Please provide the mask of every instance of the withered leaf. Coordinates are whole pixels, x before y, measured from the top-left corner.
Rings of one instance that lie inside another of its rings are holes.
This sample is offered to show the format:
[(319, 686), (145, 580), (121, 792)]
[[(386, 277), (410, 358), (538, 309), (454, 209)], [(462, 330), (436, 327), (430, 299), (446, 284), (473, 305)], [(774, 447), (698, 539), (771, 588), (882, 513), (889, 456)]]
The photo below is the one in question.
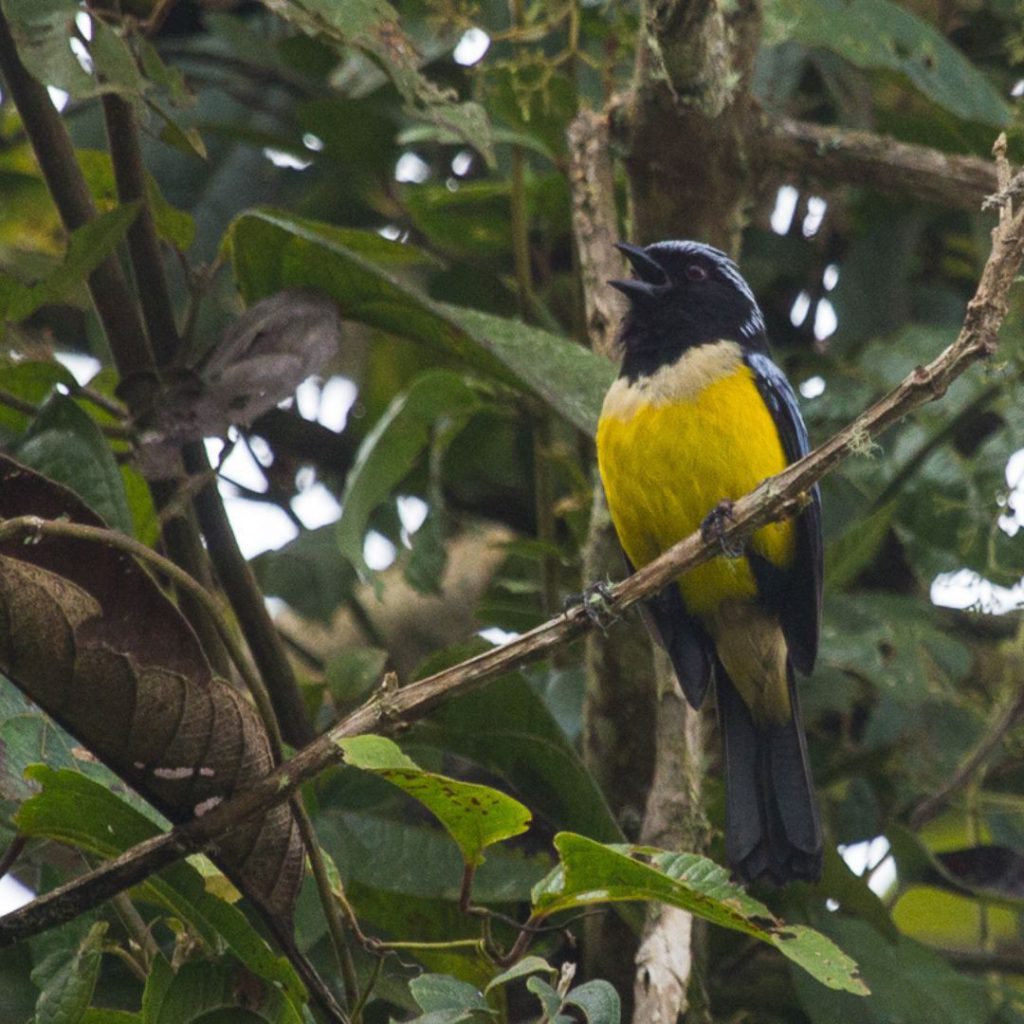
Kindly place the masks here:
[[(113, 547), (87, 540), (41, 534), (0, 542), (0, 671), (107, 765), (174, 822), (187, 821), (247, 786), (273, 768), (270, 745), (260, 720), (245, 696), (212, 672), (195, 634), (170, 600), (134, 559)], [(303, 847), (290, 806), (281, 804), (234, 831), (219, 846), (213, 858), (246, 895), (283, 920), (290, 920), (303, 871)], [(0, 518), (30, 515), (100, 526), (102, 522), (74, 493), (0, 454)]]
[(198, 364), (168, 378), (152, 411), (140, 425), (140, 455), (145, 473), (152, 479), (175, 472), (177, 451), (183, 442), (224, 434), (230, 426), (247, 425), (291, 395), (302, 381), (319, 370), (336, 352), (340, 339), (340, 323), (337, 308), (330, 298), (304, 289), (288, 289), (255, 303), (229, 327), (221, 339)]

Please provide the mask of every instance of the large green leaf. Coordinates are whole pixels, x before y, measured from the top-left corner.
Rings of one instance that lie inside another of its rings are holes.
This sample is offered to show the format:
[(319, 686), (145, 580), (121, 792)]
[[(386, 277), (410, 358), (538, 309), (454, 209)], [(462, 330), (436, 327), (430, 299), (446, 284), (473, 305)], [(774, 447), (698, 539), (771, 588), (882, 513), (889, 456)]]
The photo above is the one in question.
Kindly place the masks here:
[(343, 554), (363, 574), (370, 572), (362, 555), (369, 516), (392, 492), (394, 488), (407, 474), (424, 451), (438, 445), (442, 449), (481, 404), (473, 389), (453, 372), (437, 370), (422, 375), (404, 392), (396, 397), (361, 445), (352, 468), (348, 474), (342, 500), (343, 511), (337, 527), (338, 545)]
[[(105, 858), (113, 858), (133, 846), (157, 835), (161, 831), (149, 820), (99, 784), (76, 772), (35, 765), (27, 771), (29, 779), (43, 787), (41, 792), (22, 803), (14, 820), (21, 834), (56, 840)], [(143, 895), (186, 923), (215, 950), (222, 939), (232, 953), (253, 972), (279, 988), (297, 1008), (305, 1001), (305, 988), (286, 958), (276, 956), (239, 910), (206, 891), (202, 874), (188, 862), (178, 862), (146, 880), (139, 889)]]
[(390, 274), (380, 254), (407, 248), (397, 243), (387, 243), (369, 232), (345, 231), (270, 210), (249, 212), (237, 218), (229, 230), (228, 243), (238, 285), (248, 303), (291, 286), (318, 288), (334, 297), (344, 317), (420, 342), (537, 394), (583, 432), (593, 433), (605, 392), (615, 373), (609, 363), (573, 342), (522, 323), (478, 311), (436, 302), (412, 285)]
[(661, 900), (711, 922), (741, 932), (774, 946), (786, 957), (803, 968), (825, 986), (859, 995), (868, 994), (855, 963), (824, 935), (807, 926), (786, 924), (776, 919), (767, 908), (729, 880), (727, 871), (706, 858), (693, 854), (672, 853), (643, 847), (607, 846), (571, 833), (561, 833), (554, 839), (562, 864), (534, 889), (534, 914), (543, 917), (565, 910), (607, 902)]
[(40, 962), (32, 971), (32, 979), (40, 990), (33, 1024), (78, 1024), (92, 998), (101, 967), (103, 941), (108, 926), (106, 922), (95, 922), (77, 947), (56, 950)]
[(791, 971), (801, 1005), (813, 1024), (833, 1024), (838, 1021), (856, 1024), (886, 1024), (897, 1021), (926, 1021), (930, 1024), (980, 1024), (991, 1019), (985, 985), (981, 980), (960, 975), (935, 952), (904, 936), (892, 941), (882, 936), (864, 921), (831, 915), (820, 922), (820, 927), (855, 956), (871, 993), (863, 1000), (810, 983), (803, 971)]
[(476, 867), (483, 862), (483, 851), (489, 846), (526, 831), (531, 819), (530, 811), (517, 801), (490, 787), (456, 780), (421, 769), (391, 741), (374, 734), (338, 740), (348, 765), (372, 772), (396, 786), (421, 803), (435, 815), (457, 844), (467, 866)]
[(100, 215), (71, 234), (63, 261), (44, 279), (32, 285), (24, 285), (7, 278), (0, 278), (0, 317), (11, 321), (23, 320), (42, 306), (65, 300), (81, 287), (92, 270), (109, 255), (138, 215), (139, 203), (130, 203)]
[(302, 1024), (302, 1014), (272, 985), (262, 984), (230, 961), (207, 962), (196, 960), (184, 964), (175, 973), (163, 958), (156, 958), (144, 992), (142, 1017), (145, 1024), (212, 1024), (215, 1020), (237, 1024)]
[(905, 75), (915, 87), (932, 100), (962, 118), (999, 126), (1007, 125), (1011, 118), (1009, 108), (996, 89), (939, 31), (912, 11), (889, 0), (775, 0), (769, 12), (771, 22), (783, 29), (786, 38), (835, 52), (859, 67), (889, 69)]
[(75, 18), (82, 8), (76, 0), (3, 0), (3, 8), (18, 46), (19, 56), (31, 72), (41, 81), (61, 89), (78, 99), (108, 91), (135, 95), (141, 90), (143, 82), (127, 44), (117, 31), (101, 19), (92, 19), (92, 39), (86, 49), (93, 68), (89, 72), (68, 45), (74, 34)]
[[(408, 738), (411, 744), (421, 743), (466, 757), (508, 781), (517, 792), (529, 794), (533, 809), (557, 828), (579, 832), (599, 841), (614, 842), (624, 838), (597, 784), (534, 688), (520, 674), (513, 674), (490, 683), (485, 691), (467, 694), (448, 701), (412, 728)], [(438, 664), (431, 660), (431, 672)]]
[(111, 527), (131, 536), (133, 529), (133, 519), (120, 469), (98, 426), (78, 404), (66, 395), (54, 394), (46, 402), (16, 449), (19, 460), (51, 479), (72, 489)]

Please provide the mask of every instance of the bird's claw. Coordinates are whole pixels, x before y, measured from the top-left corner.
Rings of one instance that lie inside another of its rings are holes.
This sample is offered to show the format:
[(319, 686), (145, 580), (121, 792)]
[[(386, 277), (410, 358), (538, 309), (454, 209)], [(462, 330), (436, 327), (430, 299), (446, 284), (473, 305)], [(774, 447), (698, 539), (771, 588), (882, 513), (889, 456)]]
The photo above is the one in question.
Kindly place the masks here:
[(740, 542), (730, 542), (725, 535), (725, 527), (726, 521), (733, 521), (734, 502), (727, 500), (722, 500), (711, 510), (701, 523), (700, 530), (702, 538), (706, 541), (716, 540), (723, 554), (730, 558), (738, 558), (744, 554), (744, 544)]
[(598, 581), (586, 587), (580, 594), (572, 594), (566, 597), (563, 603), (563, 611), (567, 613), (573, 608), (579, 606), (591, 625), (605, 631), (608, 626), (620, 617), (612, 611), (610, 607), (614, 600), (614, 596), (608, 583), (604, 581)]

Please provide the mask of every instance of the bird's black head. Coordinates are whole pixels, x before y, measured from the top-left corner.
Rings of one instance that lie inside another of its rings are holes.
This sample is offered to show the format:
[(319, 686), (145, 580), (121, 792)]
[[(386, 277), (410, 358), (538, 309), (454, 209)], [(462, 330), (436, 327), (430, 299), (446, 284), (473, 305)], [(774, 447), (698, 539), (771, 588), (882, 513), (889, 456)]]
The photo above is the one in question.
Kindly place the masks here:
[(648, 373), (674, 359), (685, 349), (707, 342), (731, 339), (746, 347), (764, 351), (767, 347), (763, 316), (753, 294), (732, 260), (720, 250), (693, 241), (664, 241), (642, 248), (623, 243), (617, 246), (629, 259), (636, 277), (609, 282), (631, 300), (622, 324), (620, 339), (633, 372)]

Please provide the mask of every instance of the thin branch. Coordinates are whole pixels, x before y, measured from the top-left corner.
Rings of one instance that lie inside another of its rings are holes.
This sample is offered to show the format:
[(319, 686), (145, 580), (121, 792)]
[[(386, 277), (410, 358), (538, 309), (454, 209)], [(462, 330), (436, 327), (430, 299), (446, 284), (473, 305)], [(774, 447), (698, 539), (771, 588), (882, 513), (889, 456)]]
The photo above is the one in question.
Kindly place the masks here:
[(909, 824), (914, 830), (919, 829), (938, 815), (952, 796), (967, 787), (992, 754), (1000, 745), (1007, 734), (1024, 716), (1024, 689), (1018, 689), (1016, 695), (996, 716), (992, 724), (975, 746), (968, 752), (951, 776), (935, 791), (923, 799), (914, 807), (909, 816)]
[(102, 104), (118, 197), (122, 204), (140, 202), (140, 214), (128, 229), (127, 240), (143, 315), (158, 366), (166, 366), (174, 359), (181, 345), (169, 292), (153, 214), (149, 202), (136, 114), (131, 102), (113, 94), (103, 94)]
[[(487, 680), (542, 658), (594, 628), (583, 608), (575, 608), (516, 639), (406, 687), (382, 689), (331, 730), (245, 790), (198, 818), (138, 845), (86, 875), (60, 887), (0, 919), (0, 948), (81, 914), (178, 859), (206, 847), (241, 822), (288, 797), (297, 786), (343, 759), (337, 740), (416, 719), (446, 699), (478, 687)], [(723, 540), (733, 546), (767, 523), (797, 514), (804, 505), (806, 490), (850, 455), (867, 451), (873, 439), (918, 407), (943, 395), (957, 375), (995, 350), (997, 333), (1006, 313), (1007, 295), (1024, 255), (1024, 213), (1017, 213), (994, 237), (993, 248), (957, 340), (926, 366), (916, 368), (904, 381), (821, 446), (735, 503), (734, 518), (723, 525)], [(699, 530), (613, 589), (610, 611), (618, 612), (667, 585), (683, 571), (721, 554), (720, 540), (703, 538)]]
[[(21, 61), (6, 17), (0, 9), (0, 71), (12, 96), (46, 183), (65, 228), (69, 233), (94, 220), (97, 214), (91, 193), (79, 167), (71, 139), (43, 84), (33, 77)], [(89, 276), (88, 288), (111, 349), (122, 383), (130, 388), (129, 404), (137, 407), (147, 400), (148, 390), (136, 393), (134, 387), (151, 378), (155, 365), (137, 305), (115, 255), (111, 255), (102, 261)]]
[[(210, 557), (229, 600), (266, 687), (282, 734), (289, 743), (299, 746), (309, 742), (314, 735), (293, 670), (267, 610), (263, 595), (247, 562), (241, 552), (216, 485), (213, 481), (197, 492), (193, 500)], [(183, 449), (186, 468), (190, 475), (208, 476), (212, 469), (201, 442), (189, 442)]]
[(887, 136), (798, 121), (786, 117), (763, 122), (759, 145), (754, 149), (763, 168), (773, 171), (780, 169), (807, 182), (827, 186), (865, 186), (887, 193), (905, 194), (924, 201), (974, 211), (1000, 187), (993, 162), (978, 157), (950, 154), (929, 147), (900, 142)]

